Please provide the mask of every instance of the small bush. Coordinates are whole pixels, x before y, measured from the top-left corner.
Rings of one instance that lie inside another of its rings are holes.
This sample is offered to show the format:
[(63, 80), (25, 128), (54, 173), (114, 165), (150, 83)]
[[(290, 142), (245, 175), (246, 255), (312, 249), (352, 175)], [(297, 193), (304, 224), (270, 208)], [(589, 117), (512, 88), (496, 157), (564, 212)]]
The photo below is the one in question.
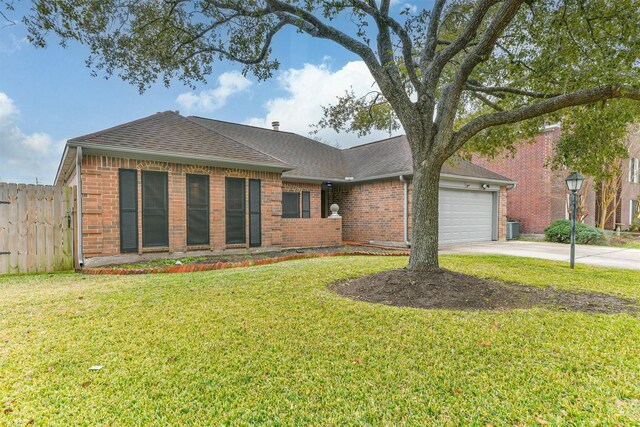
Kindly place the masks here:
[[(571, 222), (568, 220), (557, 220), (552, 222), (549, 226), (545, 228), (545, 240), (553, 242), (566, 243), (570, 243), (571, 237)], [(604, 239), (602, 231), (594, 227), (589, 226), (582, 223), (576, 223), (576, 243), (581, 244), (600, 244), (604, 242)]]

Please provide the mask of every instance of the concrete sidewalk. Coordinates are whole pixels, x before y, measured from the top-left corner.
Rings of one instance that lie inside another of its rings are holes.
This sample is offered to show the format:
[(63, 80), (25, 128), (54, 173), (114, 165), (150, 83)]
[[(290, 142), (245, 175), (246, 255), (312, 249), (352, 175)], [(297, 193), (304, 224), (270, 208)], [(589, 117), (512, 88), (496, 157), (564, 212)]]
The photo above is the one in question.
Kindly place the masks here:
[[(509, 241), (505, 242), (493, 242), (459, 245), (443, 246), (440, 250), (440, 254), (453, 253), (493, 254), (528, 257), (569, 262), (570, 252), (570, 245), (557, 243), (520, 241)], [(602, 246), (576, 245), (576, 263), (640, 270), (640, 249), (628, 249)]]

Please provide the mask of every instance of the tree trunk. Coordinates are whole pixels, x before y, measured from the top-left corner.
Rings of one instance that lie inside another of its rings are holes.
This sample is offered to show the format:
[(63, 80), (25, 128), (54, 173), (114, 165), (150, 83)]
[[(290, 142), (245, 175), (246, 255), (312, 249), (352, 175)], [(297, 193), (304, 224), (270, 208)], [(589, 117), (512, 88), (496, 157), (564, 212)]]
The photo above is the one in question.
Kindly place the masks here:
[(438, 252), (438, 231), (439, 191), (440, 172), (442, 163), (425, 161), (420, 164), (414, 161), (412, 200), (412, 248), (408, 268), (413, 270), (430, 271), (439, 269)]

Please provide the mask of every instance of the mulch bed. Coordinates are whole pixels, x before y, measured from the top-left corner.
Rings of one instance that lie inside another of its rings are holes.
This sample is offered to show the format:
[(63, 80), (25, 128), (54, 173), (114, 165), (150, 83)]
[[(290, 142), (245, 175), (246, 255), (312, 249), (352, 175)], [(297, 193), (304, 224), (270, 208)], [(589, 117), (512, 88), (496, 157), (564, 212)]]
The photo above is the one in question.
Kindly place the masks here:
[(432, 272), (418, 272), (405, 269), (397, 269), (337, 283), (334, 288), (338, 294), (352, 299), (394, 306), (410, 307), (430, 309), (451, 309), (468, 311), (483, 310), (504, 310), (543, 307), (564, 311), (576, 311), (592, 313), (640, 313), (640, 307), (633, 301), (599, 293), (575, 292), (564, 291), (551, 287), (532, 287), (462, 274), (443, 269)]
[(410, 254), (405, 251), (383, 252), (371, 251), (340, 251), (336, 252), (319, 252), (292, 254), (267, 258), (261, 258), (235, 262), (220, 261), (205, 263), (201, 262), (184, 265), (177, 265), (158, 267), (127, 268), (109, 267), (88, 267), (81, 270), (82, 274), (99, 275), (131, 275), (146, 274), (195, 272), (216, 270), (245, 267), (272, 264), (292, 260), (322, 257), (347, 256), (359, 255), (374, 256), (407, 256)]

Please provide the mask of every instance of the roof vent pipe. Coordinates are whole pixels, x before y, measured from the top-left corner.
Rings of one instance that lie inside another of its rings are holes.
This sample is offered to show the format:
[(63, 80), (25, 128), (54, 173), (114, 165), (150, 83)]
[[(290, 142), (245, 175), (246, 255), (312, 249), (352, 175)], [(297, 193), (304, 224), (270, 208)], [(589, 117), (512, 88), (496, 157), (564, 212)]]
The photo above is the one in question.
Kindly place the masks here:
[(274, 121), (270, 124), (272, 124), (272, 127), (274, 131), (279, 131), (280, 122), (278, 121)]

